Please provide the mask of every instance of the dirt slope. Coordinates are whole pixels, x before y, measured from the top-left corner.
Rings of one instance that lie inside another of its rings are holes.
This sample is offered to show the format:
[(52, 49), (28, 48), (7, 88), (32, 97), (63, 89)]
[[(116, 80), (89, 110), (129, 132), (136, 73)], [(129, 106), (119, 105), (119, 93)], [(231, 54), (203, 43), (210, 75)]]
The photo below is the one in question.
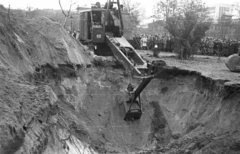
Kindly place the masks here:
[[(23, 153), (62, 153), (80, 151), (85, 151), (90, 153), (94, 153), (86, 144), (74, 136), (69, 136), (68, 126), (65, 124), (58, 106), (59, 100), (53, 89), (51, 84), (60, 81), (62, 76), (57, 76), (58, 72), (64, 72), (64, 76), (75, 76), (79, 69), (84, 69), (90, 62), (89, 58), (81, 45), (65, 31), (63, 27), (47, 18), (36, 19), (36, 21), (26, 20), (22, 14), (12, 10), (9, 17), (6, 9), (0, 6), (0, 70), (1, 92), (0, 111), (1, 115), (0, 132), (0, 154)], [(50, 73), (54, 78), (51, 83), (47, 82), (46, 75), (41, 71), (46, 72), (45, 66), (52, 69)], [(75, 119), (71, 116), (73, 124)]]
[(89, 63), (89, 61), (86, 57), (85, 52), (80, 53), (79, 51), (84, 51), (83, 47), (73, 38), (66, 32), (60, 24), (54, 22), (47, 18), (42, 17), (35, 20), (27, 20), (23, 17), (16, 14), (11, 14), (9, 22), (7, 12), (1, 9), (1, 15), (0, 19), (1, 23), (0, 28), (1, 35), (0, 40), (0, 45), (1, 51), (0, 56), (2, 65), (6, 67), (11, 67), (13, 66), (18, 73), (26, 74), (30, 72), (33, 73), (36, 67), (48, 64), (54, 67), (58, 67), (59, 64), (85, 65)]

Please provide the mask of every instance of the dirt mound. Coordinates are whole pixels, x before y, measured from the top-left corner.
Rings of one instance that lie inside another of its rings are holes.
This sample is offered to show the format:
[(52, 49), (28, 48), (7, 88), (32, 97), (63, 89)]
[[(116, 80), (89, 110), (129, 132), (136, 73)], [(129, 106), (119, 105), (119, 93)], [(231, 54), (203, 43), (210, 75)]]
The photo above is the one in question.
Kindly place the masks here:
[[(27, 20), (12, 13), (8, 21), (8, 14), (5, 12), (1, 12), (0, 17), (1, 24), (0, 29), (1, 34), (0, 37), (0, 47), (2, 51), (0, 54), (2, 64), (6, 67), (11, 67), (15, 68), (15, 71), (19, 73), (25, 74), (30, 72), (33, 73), (37, 67), (48, 64), (57, 68), (59, 64), (65, 64), (85, 66), (90, 63), (88, 57), (84, 51), (83, 46), (67, 33), (61, 25), (48, 19), (43, 17), (38, 19), (32, 20)], [(22, 20), (18, 20), (19, 17)]]
[[(32, 20), (29, 23), (30, 26), (33, 27), (47, 38), (50, 44), (48, 46), (44, 46), (45, 42), (43, 43), (41, 39), (38, 40), (35, 31), (32, 38), (36, 38), (36, 42), (37, 42), (41, 50), (47, 59), (49, 57), (51, 58), (49, 59), (44, 60), (48, 62), (48, 60), (52, 61), (52, 64), (58, 65), (59, 64), (80, 64), (85, 65), (89, 62), (89, 58), (84, 50), (83, 46), (75, 39), (72, 37), (68, 37), (70, 36), (64, 28), (60, 24), (49, 19), (44, 17), (43, 17)], [(48, 50), (50, 46), (52, 49)]]

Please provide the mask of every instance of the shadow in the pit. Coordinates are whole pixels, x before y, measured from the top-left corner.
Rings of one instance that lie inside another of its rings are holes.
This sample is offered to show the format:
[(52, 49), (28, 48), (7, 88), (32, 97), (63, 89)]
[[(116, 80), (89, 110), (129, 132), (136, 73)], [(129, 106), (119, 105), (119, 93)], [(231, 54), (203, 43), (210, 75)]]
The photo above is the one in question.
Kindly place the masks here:
[(152, 138), (156, 139), (156, 140), (158, 144), (156, 145), (160, 146), (168, 144), (170, 141), (171, 135), (171, 131), (165, 116), (162, 110), (160, 103), (156, 101), (150, 102), (150, 104), (153, 107), (154, 111), (152, 122), (152, 127), (151, 125), (152, 133)]

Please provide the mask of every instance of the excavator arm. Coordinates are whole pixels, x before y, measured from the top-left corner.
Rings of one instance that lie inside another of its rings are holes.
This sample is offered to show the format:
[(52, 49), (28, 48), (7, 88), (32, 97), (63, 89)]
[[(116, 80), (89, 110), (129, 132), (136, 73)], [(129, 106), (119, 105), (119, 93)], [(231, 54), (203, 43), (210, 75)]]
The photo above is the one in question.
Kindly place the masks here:
[[(153, 61), (152, 64), (148, 64), (148, 72), (147, 76), (139, 77), (143, 80), (142, 81), (136, 89), (133, 88), (131, 82), (128, 86), (127, 91), (131, 97), (125, 102), (124, 103), (125, 108), (126, 112), (124, 120), (128, 121), (131, 120), (135, 120), (140, 118), (142, 114), (142, 108), (140, 100), (140, 94), (155, 76), (157, 74), (161, 71), (166, 64), (164, 61)], [(138, 100), (136, 99), (139, 98)]]
[(132, 98), (133, 101), (135, 101), (138, 96), (140, 96), (141, 93), (144, 89), (150, 82), (155, 76), (155, 74), (159, 73), (164, 66), (166, 66), (166, 63), (165, 62), (160, 60), (161, 61), (153, 61), (152, 64), (148, 64), (148, 71), (147, 76), (143, 77), (139, 77), (142, 78), (142, 82), (139, 85), (134, 92), (134, 94)]
[(146, 78), (143, 78), (142, 82), (140, 84), (134, 92), (132, 99), (134, 102), (137, 98), (138, 97), (139, 97), (141, 93), (144, 89), (150, 82), (154, 77), (155, 76), (150, 76)]

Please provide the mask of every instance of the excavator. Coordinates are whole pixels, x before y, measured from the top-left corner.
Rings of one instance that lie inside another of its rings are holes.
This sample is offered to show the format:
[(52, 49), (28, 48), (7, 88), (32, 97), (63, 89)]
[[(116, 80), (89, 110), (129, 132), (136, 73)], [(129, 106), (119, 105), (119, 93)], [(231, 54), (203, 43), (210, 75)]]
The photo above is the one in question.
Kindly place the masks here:
[(141, 70), (145, 70), (149, 68), (147, 68), (147, 63), (141, 57), (133, 47), (125, 38), (123, 35), (124, 26), (122, 17), (122, 13), (123, 7), (118, 0), (107, 0), (106, 4), (103, 7), (98, 1), (95, 5), (94, 3), (91, 8), (80, 11), (79, 34), (79, 39), (82, 44), (87, 45), (93, 47), (95, 55), (106, 56), (114, 56), (118, 61), (122, 63), (127, 70), (131, 70), (132, 73), (136, 75), (141, 75)]
[(128, 95), (128, 99), (123, 102), (125, 109), (125, 115), (124, 120), (128, 121), (140, 119), (142, 112), (142, 107), (140, 99), (140, 94), (148, 84), (155, 76), (156, 73), (160, 71), (158, 68), (162, 68), (167, 64), (163, 61), (156, 61), (151, 63), (147, 63), (137, 52), (128, 41), (124, 38), (123, 33), (124, 27), (121, 10), (122, 11), (124, 6), (120, 5), (119, 0), (107, 0), (106, 4), (103, 6), (98, 2), (92, 5), (90, 9), (83, 10), (80, 12), (79, 33), (79, 39), (81, 43), (87, 45), (92, 46), (96, 55), (106, 56), (113, 55), (118, 61), (122, 63), (126, 70), (128, 70), (132, 74), (142, 79), (142, 81), (135, 90), (131, 83), (127, 86), (126, 92)]

